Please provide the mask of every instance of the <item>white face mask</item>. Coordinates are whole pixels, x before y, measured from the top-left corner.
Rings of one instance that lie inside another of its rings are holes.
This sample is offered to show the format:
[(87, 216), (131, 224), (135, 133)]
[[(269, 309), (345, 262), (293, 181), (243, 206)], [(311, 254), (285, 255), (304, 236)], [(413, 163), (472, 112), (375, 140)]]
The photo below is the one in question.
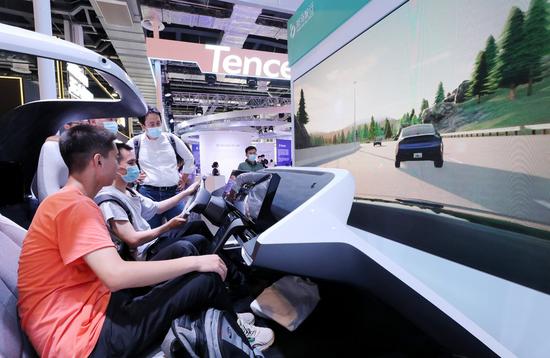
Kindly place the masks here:
[(153, 139), (159, 138), (161, 134), (161, 128), (160, 126), (158, 127), (151, 127), (146, 129), (147, 133), (148, 136)]
[(257, 157), (255, 154), (250, 154), (252, 155), (248, 155), (248, 157), (247, 157), (250, 162), (255, 162)]
[(113, 121), (105, 121), (107, 122), (103, 122), (103, 127), (113, 134), (115, 134), (116, 135), (118, 131), (118, 126), (117, 122)]

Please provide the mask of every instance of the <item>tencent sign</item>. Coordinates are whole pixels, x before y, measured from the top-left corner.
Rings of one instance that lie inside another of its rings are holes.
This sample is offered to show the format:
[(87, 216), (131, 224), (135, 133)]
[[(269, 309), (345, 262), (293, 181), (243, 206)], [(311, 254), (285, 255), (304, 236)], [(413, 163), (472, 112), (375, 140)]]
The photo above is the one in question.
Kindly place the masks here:
[(148, 57), (158, 59), (197, 63), (203, 73), (215, 73), (248, 77), (253, 77), (271, 79), (283, 79), (290, 80), (290, 69), (288, 63), (287, 55), (283, 54), (241, 49), (235, 49), (223, 46), (207, 45), (160, 39), (147, 38), (146, 44)]

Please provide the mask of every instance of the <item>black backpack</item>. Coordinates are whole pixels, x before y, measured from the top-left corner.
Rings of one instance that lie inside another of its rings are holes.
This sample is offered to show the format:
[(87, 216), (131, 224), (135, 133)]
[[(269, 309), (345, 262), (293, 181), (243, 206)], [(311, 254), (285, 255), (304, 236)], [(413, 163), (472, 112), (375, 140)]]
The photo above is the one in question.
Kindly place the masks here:
[[(134, 151), (136, 159), (136, 163), (140, 168), (139, 164), (139, 160), (140, 142), (141, 137), (140, 136), (133, 138), (133, 143)], [(168, 138), (176, 156), (176, 163), (178, 163), (183, 160), (177, 151), (176, 146), (175, 140), (172, 134), (168, 132)], [(160, 134), (163, 135), (165, 134)]]
[[(133, 223), (133, 218), (131, 213), (129, 209), (124, 202), (123, 202), (118, 198), (112, 195), (108, 194), (101, 194), (94, 198), (95, 203), (99, 206), (105, 202), (113, 202), (120, 206), (124, 210), (127, 215), (128, 219), (131, 224)], [(123, 260), (128, 261), (135, 261), (134, 257), (133, 257), (129, 247), (126, 243), (121, 240), (113, 240), (117, 251)], [(135, 193), (129, 189), (128, 189), (131, 193), (135, 195)], [(109, 231), (111, 231), (109, 227)]]
[(162, 349), (166, 357), (171, 358), (185, 357), (200, 358), (224, 358), (228, 357), (237, 358), (248, 358), (263, 357), (263, 354), (258, 350), (251, 347), (246, 337), (238, 325), (236, 317), (232, 314), (212, 308), (190, 315), (185, 315), (178, 318), (173, 321), (171, 327), (162, 344)]

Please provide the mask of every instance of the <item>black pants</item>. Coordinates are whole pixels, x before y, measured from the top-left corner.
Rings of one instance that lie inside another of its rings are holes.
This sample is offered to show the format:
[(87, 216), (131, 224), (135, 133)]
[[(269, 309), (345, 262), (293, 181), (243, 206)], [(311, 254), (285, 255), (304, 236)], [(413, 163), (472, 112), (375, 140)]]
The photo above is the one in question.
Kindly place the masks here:
[(156, 242), (147, 249), (146, 260), (163, 260), (194, 255), (208, 254), (212, 245), (211, 240), (213, 237), (209, 229), (203, 221), (197, 220), (186, 223), (182, 228), (170, 230), (159, 238)]
[(232, 312), (231, 304), (223, 283), (219, 275), (212, 273), (190, 273), (155, 286), (143, 295), (136, 296), (132, 290), (124, 290), (113, 293), (108, 305), (105, 321), (95, 348), (90, 357), (132, 357), (142, 355), (155, 346), (160, 344), (168, 331), (173, 320), (179, 316), (211, 307)]

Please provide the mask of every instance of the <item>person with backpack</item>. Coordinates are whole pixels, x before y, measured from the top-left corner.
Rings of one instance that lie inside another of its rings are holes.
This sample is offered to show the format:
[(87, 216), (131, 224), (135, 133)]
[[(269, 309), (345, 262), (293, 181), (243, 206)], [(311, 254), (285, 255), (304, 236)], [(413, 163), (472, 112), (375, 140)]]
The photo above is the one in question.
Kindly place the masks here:
[[(155, 201), (161, 201), (171, 198), (183, 189), (188, 177), (194, 170), (194, 157), (183, 141), (172, 133), (163, 133), (160, 112), (153, 107), (148, 107), (148, 112), (143, 116), (138, 118), (144, 133), (130, 139), (127, 144), (134, 149), (138, 167), (145, 175), (138, 189), (141, 194)], [(160, 214), (154, 216), (148, 221), (152, 229), (162, 225), (164, 220), (168, 221), (182, 212), (185, 203), (180, 201), (176, 206)], [(178, 171), (178, 156), (184, 161), (181, 177)]]
[(124, 261), (117, 252), (105, 226), (101, 211), (92, 199), (101, 188), (112, 183), (118, 169), (117, 152), (114, 142), (115, 136), (105, 129), (91, 126), (79, 125), (70, 129), (61, 136), (60, 153), (69, 170), (69, 178), (64, 188), (46, 198), (40, 205), (24, 240), (20, 256), (17, 282), (18, 296), (18, 311), (22, 327), (40, 357), (126, 357), (143, 356), (153, 346), (163, 340), (176, 318), (214, 307), (226, 312), (226, 319), (236, 322), (250, 342), (258, 342), (261, 333), (271, 333), (269, 338), (273, 341), (273, 332), (247, 323), (235, 314), (224, 284), (227, 268), (218, 255), (191, 256), (151, 262)]

